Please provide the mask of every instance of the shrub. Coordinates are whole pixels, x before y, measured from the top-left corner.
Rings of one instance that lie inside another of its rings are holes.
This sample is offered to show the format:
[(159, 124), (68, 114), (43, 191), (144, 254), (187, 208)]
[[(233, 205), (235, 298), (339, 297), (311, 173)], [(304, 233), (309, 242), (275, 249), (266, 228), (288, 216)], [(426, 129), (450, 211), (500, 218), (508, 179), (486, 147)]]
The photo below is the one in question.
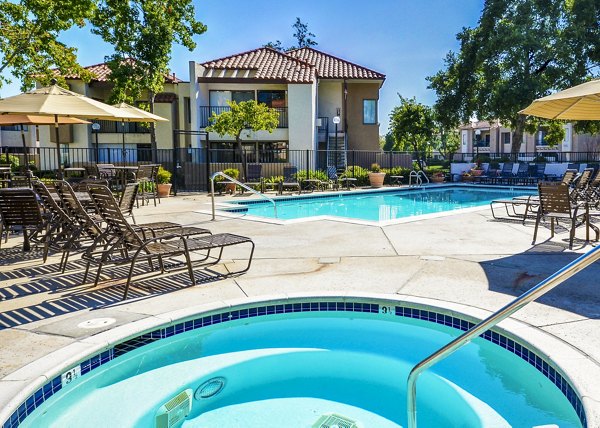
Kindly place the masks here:
[(171, 182), (172, 173), (161, 166), (160, 166), (158, 171), (157, 173), (156, 180), (157, 184), (167, 184)]
[(372, 163), (370, 169), (371, 172), (373, 172), (377, 173), (381, 171), (381, 166), (377, 163)]
[(310, 171), (310, 174), (307, 173), (307, 170), (299, 170), (296, 175), (298, 181), (302, 181), (310, 177), (310, 179), (316, 179), (322, 181), (328, 181), (328, 177), (326, 173), (326, 172), (319, 170), (314, 171)]
[(388, 168), (390, 169), (385, 168), (381, 170), (386, 173), (385, 183), (390, 184), (392, 180), (390, 176), (403, 176), (402, 182), (407, 182), (410, 172), (410, 168), (396, 167)]
[[(6, 165), (10, 164), (12, 172), (16, 172), (17, 171), (20, 164), (19, 157), (15, 155), (10, 155), (2, 154), (0, 157), (0, 164), (4, 164)], [(8, 160), (7, 158), (8, 155)]]
[(348, 166), (345, 171), (341, 175), (341, 177), (352, 177), (357, 179), (356, 186), (365, 186), (369, 185), (368, 170), (359, 166)]

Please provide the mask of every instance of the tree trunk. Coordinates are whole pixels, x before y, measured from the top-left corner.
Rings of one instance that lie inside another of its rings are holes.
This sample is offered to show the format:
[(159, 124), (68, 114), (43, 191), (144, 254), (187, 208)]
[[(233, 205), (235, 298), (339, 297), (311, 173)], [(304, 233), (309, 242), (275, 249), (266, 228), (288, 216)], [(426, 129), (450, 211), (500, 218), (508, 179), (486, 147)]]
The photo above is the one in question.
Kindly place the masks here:
[(418, 144), (413, 144), (413, 148), (415, 152), (416, 156), (417, 163), (420, 170), (422, 171), (424, 170), (423, 167), (421, 154)]
[(516, 123), (516, 125), (513, 131), (511, 149), (511, 154), (514, 161), (518, 161), (518, 153), (520, 152), (520, 148), (523, 141), (524, 132), (525, 124), (525, 115), (519, 114)]
[(236, 149), (239, 154), (241, 158), (242, 164), (242, 171), (240, 171), (240, 179), (243, 183), (244, 182), (246, 181), (247, 173), (247, 166), (246, 155), (243, 149), (241, 142), (240, 134), (239, 133), (236, 137)]

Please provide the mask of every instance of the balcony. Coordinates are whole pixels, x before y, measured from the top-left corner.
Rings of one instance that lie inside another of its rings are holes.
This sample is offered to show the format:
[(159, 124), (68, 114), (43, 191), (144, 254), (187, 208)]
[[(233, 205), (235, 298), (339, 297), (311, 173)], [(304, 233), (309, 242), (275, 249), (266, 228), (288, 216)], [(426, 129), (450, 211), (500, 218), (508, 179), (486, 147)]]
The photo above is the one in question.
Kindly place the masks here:
[[(200, 128), (206, 128), (210, 123), (210, 118), (213, 112), (218, 115), (223, 112), (231, 110), (229, 106), (222, 107), (200, 106), (199, 109), (199, 124)], [(272, 108), (279, 113), (279, 119), (277, 128), (288, 128), (288, 111), (287, 107)]]
[(101, 126), (97, 133), (125, 133), (129, 134), (134, 133), (138, 133), (145, 134), (150, 133), (150, 128), (149, 124), (138, 122), (125, 122), (123, 127), (123, 123), (119, 121), (95, 120), (93, 121), (96, 122)]

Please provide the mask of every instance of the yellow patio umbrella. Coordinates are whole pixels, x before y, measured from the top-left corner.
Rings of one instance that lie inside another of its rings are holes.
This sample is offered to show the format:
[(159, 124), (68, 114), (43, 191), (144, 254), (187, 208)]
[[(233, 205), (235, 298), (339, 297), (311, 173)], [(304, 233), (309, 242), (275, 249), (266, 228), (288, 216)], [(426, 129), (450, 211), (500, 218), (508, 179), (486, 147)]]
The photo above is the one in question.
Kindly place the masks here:
[(54, 117), (54, 122), (57, 147), (57, 158), (59, 175), (61, 175), (60, 145), (58, 133), (59, 117), (74, 117), (92, 119), (117, 120), (137, 119), (132, 114), (125, 110), (119, 109), (68, 90), (54, 84), (47, 87), (40, 88), (0, 100), (0, 114), (28, 114), (48, 116)]
[[(22, 143), (24, 151), (25, 164), (29, 169), (29, 164), (26, 141), (24, 131), (24, 125), (53, 125), (55, 119), (51, 116), (43, 116), (27, 114), (2, 114), (0, 117), (0, 126), (15, 125), (20, 125)], [(89, 124), (90, 122), (80, 119), (68, 117), (58, 117), (59, 124)]]
[(579, 85), (536, 100), (526, 108), (518, 113), (550, 119), (577, 120), (600, 120), (600, 79), (590, 81)]
[(169, 120), (160, 116), (154, 114), (130, 105), (126, 103), (123, 102), (116, 104), (112, 106), (126, 113), (133, 117), (129, 118), (123, 118), (122, 121), (122, 156), (125, 157), (125, 141), (124, 122), (147, 122), (151, 123), (162, 122), (168, 122)]

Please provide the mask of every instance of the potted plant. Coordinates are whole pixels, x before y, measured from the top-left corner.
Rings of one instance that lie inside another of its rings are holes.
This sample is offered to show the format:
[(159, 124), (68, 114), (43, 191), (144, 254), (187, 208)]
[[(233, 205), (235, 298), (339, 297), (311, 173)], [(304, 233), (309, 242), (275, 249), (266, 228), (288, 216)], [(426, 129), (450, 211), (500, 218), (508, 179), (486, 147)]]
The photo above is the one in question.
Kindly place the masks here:
[(436, 183), (443, 183), (445, 179), (445, 174), (442, 172), (435, 172), (431, 177), (431, 182)]
[(384, 179), (386, 174), (385, 172), (381, 172), (381, 168), (379, 164), (373, 163), (368, 174), (369, 180), (371, 187), (375, 188), (379, 188), (383, 186)]
[(159, 197), (169, 197), (170, 191), (172, 186), (171, 181), (172, 173), (160, 166), (156, 176), (157, 192)]
[(461, 174), (462, 180), (464, 182), (472, 182), (473, 180), (472, 170), (468, 171), (466, 171)]
[[(234, 168), (224, 169), (223, 173), (228, 176), (236, 180), (238, 179), (239, 175), (239, 170)], [(226, 181), (225, 188), (226, 193), (234, 194), (236, 190), (236, 184), (231, 182)], [(227, 180), (223, 177), (219, 177), (224, 179), (225, 180)]]

